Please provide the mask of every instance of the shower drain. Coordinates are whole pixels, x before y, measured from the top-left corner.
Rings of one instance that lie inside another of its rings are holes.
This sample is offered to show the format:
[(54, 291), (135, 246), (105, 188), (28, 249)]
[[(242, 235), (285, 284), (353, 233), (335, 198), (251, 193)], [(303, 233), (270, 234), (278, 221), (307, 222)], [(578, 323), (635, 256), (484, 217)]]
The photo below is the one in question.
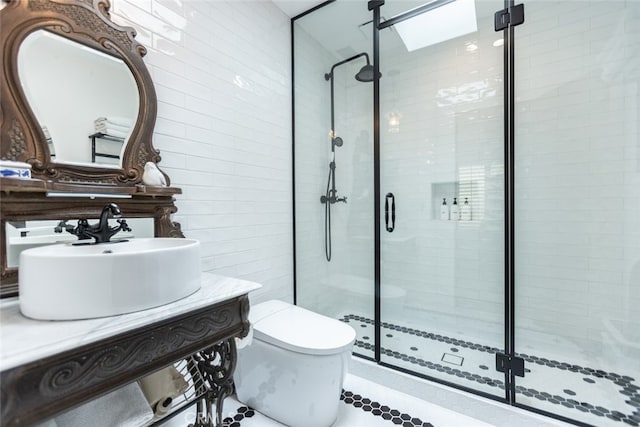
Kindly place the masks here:
[(441, 361), (452, 364), (458, 366), (462, 366), (463, 364), (464, 359), (463, 357), (448, 353), (443, 353), (443, 355), (441, 359)]

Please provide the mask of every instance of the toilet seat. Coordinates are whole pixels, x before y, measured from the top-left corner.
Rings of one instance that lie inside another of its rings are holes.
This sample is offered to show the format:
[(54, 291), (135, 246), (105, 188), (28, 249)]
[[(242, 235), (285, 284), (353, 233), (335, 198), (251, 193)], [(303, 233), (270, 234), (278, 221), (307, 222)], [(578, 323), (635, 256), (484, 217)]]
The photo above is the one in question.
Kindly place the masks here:
[(300, 307), (295, 306), (276, 300), (271, 300), (252, 307), (249, 317), (254, 329), (254, 338), (271, 344), (281, 348), (300, 353), (314, 355), (327, 355), (340, 353), (352, 345), (356, 338), (356, 334), (353, 328), (335, 319), (315, 313)]

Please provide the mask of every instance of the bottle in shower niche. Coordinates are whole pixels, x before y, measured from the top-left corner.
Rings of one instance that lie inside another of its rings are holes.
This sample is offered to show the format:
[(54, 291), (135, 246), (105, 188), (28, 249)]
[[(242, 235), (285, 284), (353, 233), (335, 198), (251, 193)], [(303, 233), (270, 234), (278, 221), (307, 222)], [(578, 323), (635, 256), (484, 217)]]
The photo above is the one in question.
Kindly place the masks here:
[(457, 202), (457, 198), (455, 197), (454, 196), (452, 205), (450, 211), (450, 220), (454, 221), (458, 221), (460, 218), (459, 206)]
[(471, 206), (468, 201), (468, 198), (465, 198), (465, 200), (461, 208), (460, 209), (460, 220), (465, 221), (471, 221), (472, 217)]
[(449, 220), (449, 208), (446, 202), (446, 198), (443, 198), (443, 200), (440, 211), (440, 219), (443, 220)]

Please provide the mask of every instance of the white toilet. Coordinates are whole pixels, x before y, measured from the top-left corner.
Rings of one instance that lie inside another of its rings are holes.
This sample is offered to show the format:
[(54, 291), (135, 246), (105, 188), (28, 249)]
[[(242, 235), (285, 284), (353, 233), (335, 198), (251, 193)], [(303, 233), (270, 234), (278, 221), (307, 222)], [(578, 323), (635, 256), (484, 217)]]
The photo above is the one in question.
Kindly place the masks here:
[(281, 423), (294, 427), (328, 427), (336, 420), (343, 383), (347, 370), (356, 333), (353, 328), (342, 322), (278, 300), (272, 300), (251, 307), (249, 318), (254, 328), (254, 336), (250, 345), (238, 351), (238, 361), (234, 377), (238, 400)]

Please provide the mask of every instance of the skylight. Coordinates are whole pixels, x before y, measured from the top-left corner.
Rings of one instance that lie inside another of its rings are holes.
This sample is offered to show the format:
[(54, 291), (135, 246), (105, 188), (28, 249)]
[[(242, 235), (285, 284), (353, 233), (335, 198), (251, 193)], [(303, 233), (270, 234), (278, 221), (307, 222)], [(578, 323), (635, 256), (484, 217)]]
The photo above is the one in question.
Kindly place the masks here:
[(396, 24), (394, 26), (408, 51), (412, 51), (471, 33), (477, 32), (477, 25), (475, 5), (475, 0), (457, 0)]

